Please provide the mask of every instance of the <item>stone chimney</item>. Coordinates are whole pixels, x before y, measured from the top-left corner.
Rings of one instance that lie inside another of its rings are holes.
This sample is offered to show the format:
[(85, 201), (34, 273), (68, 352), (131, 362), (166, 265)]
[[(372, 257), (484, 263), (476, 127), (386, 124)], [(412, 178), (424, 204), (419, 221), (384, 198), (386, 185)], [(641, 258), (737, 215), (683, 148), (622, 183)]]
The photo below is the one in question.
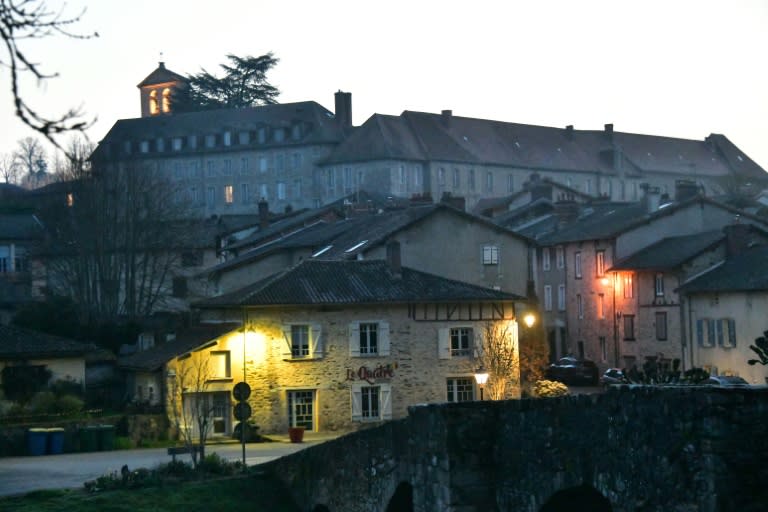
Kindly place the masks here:
[(604, 133), (606, 137), (609, 141), (613, 141), (614, 129), (614, 125), (611, 123), (609, 123), (604, 125)]
[(335, 93), (335, 116), (337, 121), (342, 129), (350, 129), (352, 126), (352, 114), (351, 93), (343, 92), (340, 90)]
[(389, 268), (394, 277), (399, 278), (402, 276), (401, 254), (400, 247), (400, 242), (393, 240), (386, 244), (386, 260)]
[(738, 255), (745, 251), (750, 246), (750, 224), (740, 224), (740, 217), (737, 215), (733, 223), (724, 227), (723, 230), (726, 236), (726, 258), (730, 258)]
[(452, 110), (442, 110), (441, 115), (441, 121), (443, 125), (447, 130), (451, 127), (452, 115)]
[(650, 186), (648, 183), (642, 183), (640, 186), (644, 193), (642, 199), (643, 206), (644, 206), (647, 213), (652, 213), (658, 210), (661, 203), (661, 195), (659, 187)]
[(558, 219), (558, 226), (561, 227), (577, 219), (579, 214), (579, 205), (575, 200), (573, 196), (569, 194), (567, 195), (564, 194), (559, 196), (554, 205), (554, 212)]
[(679, 202), (684, 201), (693, 197), (697, 196), (700, 192), (700, 187), (695, 181), (691, 180), (676, 180), (675, 185), (675, 201)]
[(263, 197), (258, 204), (259, 226), (262, 230), (267, 228), (270, 222), (269, 219), (269, 207), (268, 202)]

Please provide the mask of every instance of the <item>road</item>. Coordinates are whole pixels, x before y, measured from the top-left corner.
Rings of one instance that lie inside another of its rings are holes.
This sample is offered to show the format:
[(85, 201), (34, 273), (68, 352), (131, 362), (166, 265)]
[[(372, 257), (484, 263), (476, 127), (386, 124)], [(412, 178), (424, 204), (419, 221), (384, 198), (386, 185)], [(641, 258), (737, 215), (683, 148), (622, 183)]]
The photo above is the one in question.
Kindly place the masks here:
[[(0, 496), (23, 494), (34, 490), (68, 488), (82, 488), (85, 482), (115, 471), (119, 473), (123, 465), (127, 465), (129, 469), (151, 468), (171, 460), (166, 448), (142, 449), (35, 456), (0, 458)], [(269, 461), (301, 450), (324, 441), (322, 438), (306, 439), (304, 443), (275, 442), (246, 444), (246, 462), (249, 466)], [(242, 460), (242, 445), (234, 443), (206, 446), (206, 454), (215, 453), (228, 460)], [(179, 460), (190, 460), (188, 455), (179, 456)]]

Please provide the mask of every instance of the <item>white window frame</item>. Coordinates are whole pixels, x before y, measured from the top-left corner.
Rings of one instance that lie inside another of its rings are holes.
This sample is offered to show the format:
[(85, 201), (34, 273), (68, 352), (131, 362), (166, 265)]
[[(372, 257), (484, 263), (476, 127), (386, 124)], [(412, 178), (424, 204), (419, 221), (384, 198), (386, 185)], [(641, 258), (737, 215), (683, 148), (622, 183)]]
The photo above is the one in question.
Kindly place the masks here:
[[(390, 356), (390, 331), (389, 322), (382, 320), (361, 320), (352, 322), (349, 326), (349, 355), (352, 357), (369, 357)], [(376, 351), (367, 350), (363, 345), (364, 326), (372, 326), (376, 326)]]
[(664, 288), (664, 273), (656, 273), (654, 279), (655, 297), (662, 297), (665, 295)]
[(561, 283), (558, 287), (557, 295), (558, 307), (558, 311), (566, 311), (566, 300), (565, 285)]
[[(372, 385), (367, 383), (353, 383), (351, 386), (351, 413), (352, 421), (367, 422), (383, 421), (392, 419), (391, 385), (387, 383), (377, 383)], [(378, 414), (373, 415), (371, 411), (364, 410), (364, 400), (363, 396), (366, 392), (370, 393), (372, 389), (377, 391), (378, 410)]]
[[(438, 329), (438, 355), (440, 359), (464, 358), (471, 357), (475, 346), (478, 346), (476, 340), (478, 334), (471, 325), (457, 325)], [(461, 347), (461, 340), (466, 335), (466, 347)], [(454, 341), (458, 341), (457, 348), (453, 348)]]
[(542, 250), (542, 271), (549, 271), (551, 268), (551, 257), (550, 248), (544, 247)]
[(483, 260), (483, 265), (499, 265), (499, 247), (495, 245), (484, 245), (482, 254)]
[(560, 246), (555, 247), (556, 263), (556, 267), (559, 269), (563, 269), (565, 265), (565, 254), (564, 247)]
[(473, 376), (460, 376), (458, 377), (448, 377), (446, 380), (446, 398), (448, 402), (460, 402), (475, 401), (475, 382)]
[(552, 285), (544, 285), (544, 307), (545, 311), (552, 311)]
[[(319, 359), (324, 356), (324, 348), (321, 325), (318, 323), (290, 323), (283, 325), (283, 331), (286, 348), (282, 355), (284, 360), (296, 360)], [(294, 327), (300, 328), (304, 327), (308, 329), (308, 347), (306, 355), (301, 347), (294, 348), (293, 337)]]
[(575, 279), (582, 279), (583, 275), (582, 270), (581, 251), (576, 251), (574, 254), (574, 275)]

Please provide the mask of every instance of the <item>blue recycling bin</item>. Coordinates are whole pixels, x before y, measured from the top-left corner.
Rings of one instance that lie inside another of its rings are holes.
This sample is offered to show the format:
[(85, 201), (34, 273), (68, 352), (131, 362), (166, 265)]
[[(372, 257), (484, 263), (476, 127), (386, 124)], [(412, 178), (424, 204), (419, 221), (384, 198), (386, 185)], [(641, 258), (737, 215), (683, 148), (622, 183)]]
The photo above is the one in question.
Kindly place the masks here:
[(29, 455), (36, 456), (45, 455), (47, 448), (47, 440), (48, 434), (47, 429), (41, 428), (30, 428), (27, 432), (27, 450)]
[(59, 454), (63, 453), (64, 444), (64, 440), (65, 428), (48, 428), (47, 431), (47, 454)]

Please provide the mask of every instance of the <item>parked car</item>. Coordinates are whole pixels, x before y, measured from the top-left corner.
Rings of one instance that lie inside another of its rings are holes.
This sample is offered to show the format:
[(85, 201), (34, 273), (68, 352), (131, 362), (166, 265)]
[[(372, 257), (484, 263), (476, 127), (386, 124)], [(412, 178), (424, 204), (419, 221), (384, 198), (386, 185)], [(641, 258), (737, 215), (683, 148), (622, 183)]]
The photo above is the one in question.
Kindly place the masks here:
[(628, 381), (624, 374), (622, 369), (614, 368), (608, 368), (601, 377), (600, 381), (603, 386), (607, 386), (613, 384), (619, 384), (628, 383)]
[(589, 360), (579, 359), (568, 356), (560, 359), (548, 367), (546, 373), (547, 379), (562, 382), (566, 384), (577, 384), (598, 385), (598, 369), (595, 363)]
[(748, 388), (752, 386), (743, 378), (736, 376), (727, 376), (721, 375), (719, 376), (711, 376), (703, 382), (704, 385), (725, 388)]

